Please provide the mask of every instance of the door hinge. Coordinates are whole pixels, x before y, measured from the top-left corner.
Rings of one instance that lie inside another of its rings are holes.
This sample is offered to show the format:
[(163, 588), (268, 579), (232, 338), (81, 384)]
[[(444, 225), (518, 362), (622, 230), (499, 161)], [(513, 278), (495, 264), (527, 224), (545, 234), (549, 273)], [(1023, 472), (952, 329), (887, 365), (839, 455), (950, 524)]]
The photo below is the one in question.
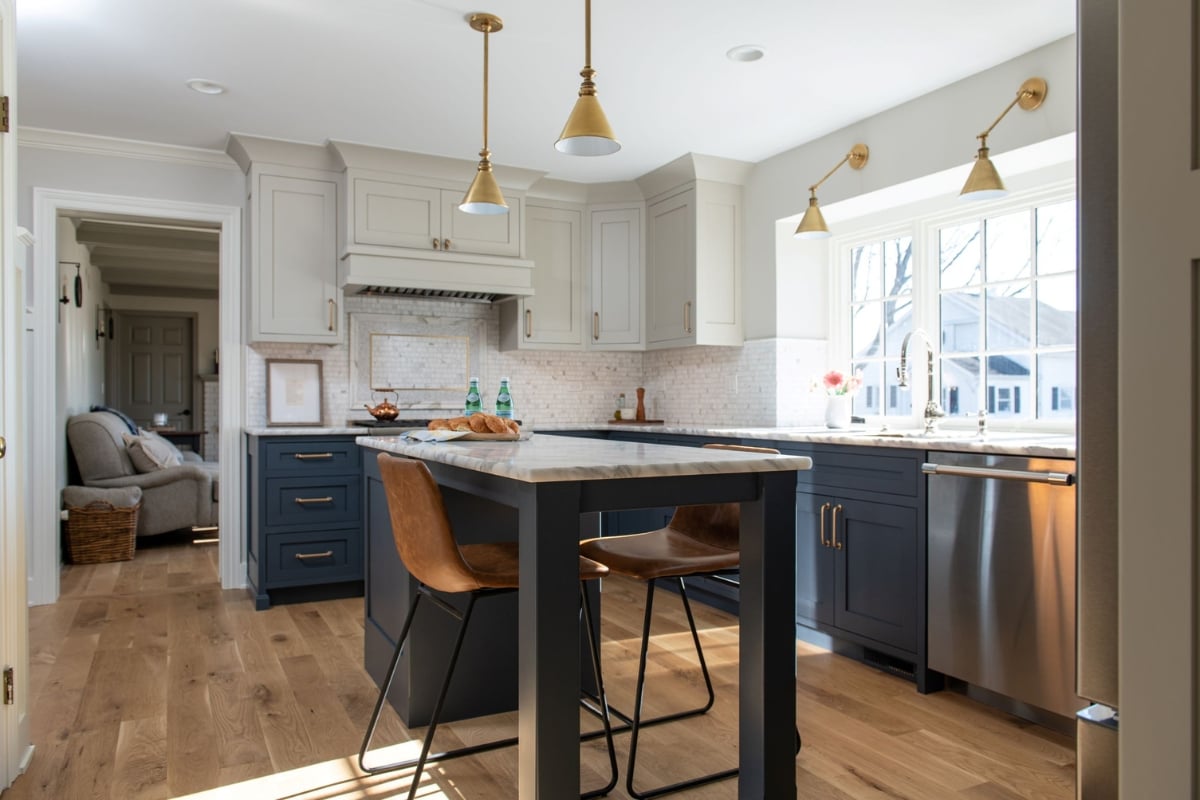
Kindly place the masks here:
[(0, 133), (7, 133), (10, 129), (10, 98), (4, 95), (0, 100)]
[(15, 701), (14, 671), (12, 667), (4, 668), (3, 675), (3, 705), (13, 705)]

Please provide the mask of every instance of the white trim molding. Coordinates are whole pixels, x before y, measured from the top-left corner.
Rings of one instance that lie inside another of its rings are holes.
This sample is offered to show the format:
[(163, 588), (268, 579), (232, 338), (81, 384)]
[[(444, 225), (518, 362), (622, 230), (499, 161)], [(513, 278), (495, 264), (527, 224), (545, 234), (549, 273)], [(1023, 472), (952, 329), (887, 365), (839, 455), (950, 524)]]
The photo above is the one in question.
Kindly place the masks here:
[(222, 168), (241, 171), (236, 162), (224, 151), (118, 138), (39, 128), (20, 127), (18, 131), (19, 146), (157, 161), (171, 162)]
[[(245, 422), (244, 359), (242, 340), (242, 210), (237, 207), (40, 188), (33, 188), (34, 236), (41, 245), (34, 248), (34, 275), (56, 275), (56, 227), (59, 214), (80, 212), (143, 216), (220, 224), (220, 263), (219, 334), (221, 366), (220, 451), (227, 456), (220, 461), (219, 568), (222, 587), (228, 589), (245, 587), (243, 483), (241, 431)], [(54, 453), (63, 442), (63, 432), (57, 429), (57, 400), (56, 369), (35, 370), (34, 402), (30, 412), (30, 440), (41, 445), (32, 449), (29, 507), (30, 524), (35, 531), (50, 532), (58, 530), (59, 486)], [(30, 552), (30, 605), (55, 603), (59, 593), (59, 543), (56, 535), (35, 536)], [(39, 279), (34, 288), (35, 361), (40, 364), (55, 364), (57, 357), (56, 334), (57, 281)]]

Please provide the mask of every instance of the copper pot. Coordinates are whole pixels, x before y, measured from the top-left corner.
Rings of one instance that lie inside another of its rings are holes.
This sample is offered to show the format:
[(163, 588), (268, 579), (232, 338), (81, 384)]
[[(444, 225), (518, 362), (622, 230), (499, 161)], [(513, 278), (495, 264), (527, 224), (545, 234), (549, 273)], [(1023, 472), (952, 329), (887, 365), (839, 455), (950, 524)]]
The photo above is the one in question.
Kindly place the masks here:
[(398, 393), (388, 390), (385, 394), (385, 398), (383, 402), (373, 407), (365, 403), (364, 406), (375, 419), (381, 421), (393, 421), (399, 416), (399, 408), (386, 398), (386, 394), (390, 392), (398, 401)]

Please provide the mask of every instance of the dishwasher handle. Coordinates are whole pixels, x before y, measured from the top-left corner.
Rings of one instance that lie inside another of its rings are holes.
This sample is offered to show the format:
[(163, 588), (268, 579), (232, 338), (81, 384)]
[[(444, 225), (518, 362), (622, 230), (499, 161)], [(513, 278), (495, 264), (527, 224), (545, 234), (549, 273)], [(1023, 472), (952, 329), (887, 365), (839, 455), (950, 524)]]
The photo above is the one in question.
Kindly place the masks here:
[(1075, 476), (1070, 473), (1004, 469), (987, 467), (954, 466), (927, 462), (922, 464), (922, 472), (927, 475), (935, 475), (1010, 480), (1031, 483), (1039, 483), (1063, 486), (1068, 486), (1074, 484)]

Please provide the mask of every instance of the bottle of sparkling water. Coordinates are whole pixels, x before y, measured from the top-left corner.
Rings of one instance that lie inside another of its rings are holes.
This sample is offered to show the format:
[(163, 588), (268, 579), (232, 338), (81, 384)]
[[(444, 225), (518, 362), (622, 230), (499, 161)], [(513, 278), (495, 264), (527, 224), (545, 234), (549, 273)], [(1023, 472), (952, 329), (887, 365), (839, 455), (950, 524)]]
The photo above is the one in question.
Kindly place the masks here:
[(496, 399), (495, 408), (495, 415), (502, 418), (512, 419), (513, 415), (513, 402), (509, 387), (509, 377), (501, 377), (500, 382), (500, 388)]
[(482, 411), (482, 402), (478, 384), (479, 380), (478, 377), (470, 377), (470, 383), (468, 392), (466, 396), (464, 411), (464, 416), (469, 416), (477, 412)]

